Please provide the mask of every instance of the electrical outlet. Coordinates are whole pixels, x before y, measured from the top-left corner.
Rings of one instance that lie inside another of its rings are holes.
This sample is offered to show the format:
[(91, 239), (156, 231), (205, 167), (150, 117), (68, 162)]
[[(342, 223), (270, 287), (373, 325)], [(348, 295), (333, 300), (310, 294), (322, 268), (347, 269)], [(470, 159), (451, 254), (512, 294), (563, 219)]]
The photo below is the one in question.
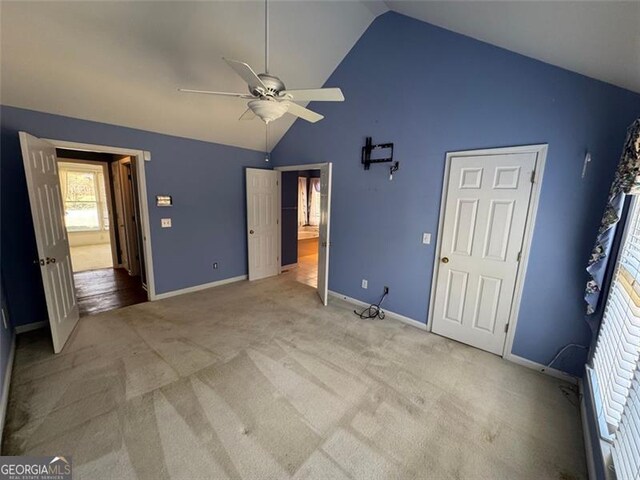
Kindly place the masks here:
[(366, 279), (362, 279), (361, 287), (364, 289), (367, 289), (368, 287), (368, 281)]
[(388, 294), (389, 292), (389, 288), (388, 286), (384, 286), (384, 294)]
[(161, 221), (161, 227), (164, 228), (171, 228), (172, 224), (171, 218), (162, 218)]
[(431, 242), (431, 234), (429, 233), (423, 233), (422, 238), (422, 243), (425, 244), (430, 244)]
[(218, 269), (218, 262), (214, 262), (213, 265), (213, 269)]

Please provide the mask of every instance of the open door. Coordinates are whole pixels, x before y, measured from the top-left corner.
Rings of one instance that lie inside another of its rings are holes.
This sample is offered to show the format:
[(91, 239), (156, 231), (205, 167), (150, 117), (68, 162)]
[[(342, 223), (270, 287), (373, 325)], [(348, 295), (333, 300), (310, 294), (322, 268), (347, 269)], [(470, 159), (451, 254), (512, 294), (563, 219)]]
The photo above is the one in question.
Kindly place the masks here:
[(37, 261), (40, 265), (55, 353), (61, 351), (79, 319), (79, 310), (76, 299), (69, 245), (65, 225), (55, 147), (49, 143), (21, 131), (19, 135), (39, 257)]
[(247, 209), (248, 264), (248, 274), (249, 280), (255, 280), (279, 274), (280, 270), (280, 202), (279, 187), (281, 175), (280, 171), (246, 168)]
[(330, 239), (330, 215), (332, 175), (332, 164), (328, 163), (321, 166), (320, 187), (320, 215), (319, 230), (318, 255), (317, 292), (325, 306), (328, 302), (328, 282)]

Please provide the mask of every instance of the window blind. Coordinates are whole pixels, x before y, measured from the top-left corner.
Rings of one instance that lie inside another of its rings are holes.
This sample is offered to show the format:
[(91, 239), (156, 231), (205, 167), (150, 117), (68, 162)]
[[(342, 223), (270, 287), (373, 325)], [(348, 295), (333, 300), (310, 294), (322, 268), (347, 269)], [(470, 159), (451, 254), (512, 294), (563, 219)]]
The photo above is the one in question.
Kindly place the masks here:
[(595, 389), (599, 399), (609, 432), (600, 432), (612, 439), (612, 457), (617, 480), (640, 480), (640, 199), (635, 197), (633, 203), (616, 266), (616, 270), (609, 293), (593, 359), (593, 371), (597, 385)]
[(600, 393), (605, 418), (611, 433), (615, 432), (621, 419), (640, 353), (640, 202), (634, 201), (616, 267), (616, 272), (609, 292), (602, 323), (593, 358), (593, 364)]
[(618, 480), (640, 480), (640, 368), (636, 367), (629, 393), (618, 428), (613, 443), (612, 454), (614, 467), (616, 472), (616, 476)]

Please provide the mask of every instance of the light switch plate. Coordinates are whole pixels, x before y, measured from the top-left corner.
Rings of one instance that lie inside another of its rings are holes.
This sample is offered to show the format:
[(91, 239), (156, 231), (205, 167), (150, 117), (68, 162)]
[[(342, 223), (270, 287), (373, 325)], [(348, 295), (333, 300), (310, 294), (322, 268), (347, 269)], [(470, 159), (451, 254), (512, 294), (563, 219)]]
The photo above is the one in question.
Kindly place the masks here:
[(367, 289), (368, 287), (368, 281), (366, 279), (362, 279), (361, 287), (364, 289)]
[(430, 244), (431, 242), (431, 234), (429, 233), (423, 233), (422, 238), (422, 243), (425, 244)]
[(170, 228), (172, 227), (172, 223), (171, 218), (162, 218), (161, 221), (161, 227), (164, 228)]

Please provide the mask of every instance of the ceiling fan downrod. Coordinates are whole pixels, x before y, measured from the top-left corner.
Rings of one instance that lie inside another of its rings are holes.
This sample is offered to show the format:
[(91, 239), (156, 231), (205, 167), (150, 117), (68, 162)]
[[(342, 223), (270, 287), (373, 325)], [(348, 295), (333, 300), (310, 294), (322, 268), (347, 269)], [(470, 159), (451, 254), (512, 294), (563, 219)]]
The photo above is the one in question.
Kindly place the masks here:
[(269, 23), (268, 4), (268, 0), (265, 0), (265, 73), (268, 74), (269, 72)]

